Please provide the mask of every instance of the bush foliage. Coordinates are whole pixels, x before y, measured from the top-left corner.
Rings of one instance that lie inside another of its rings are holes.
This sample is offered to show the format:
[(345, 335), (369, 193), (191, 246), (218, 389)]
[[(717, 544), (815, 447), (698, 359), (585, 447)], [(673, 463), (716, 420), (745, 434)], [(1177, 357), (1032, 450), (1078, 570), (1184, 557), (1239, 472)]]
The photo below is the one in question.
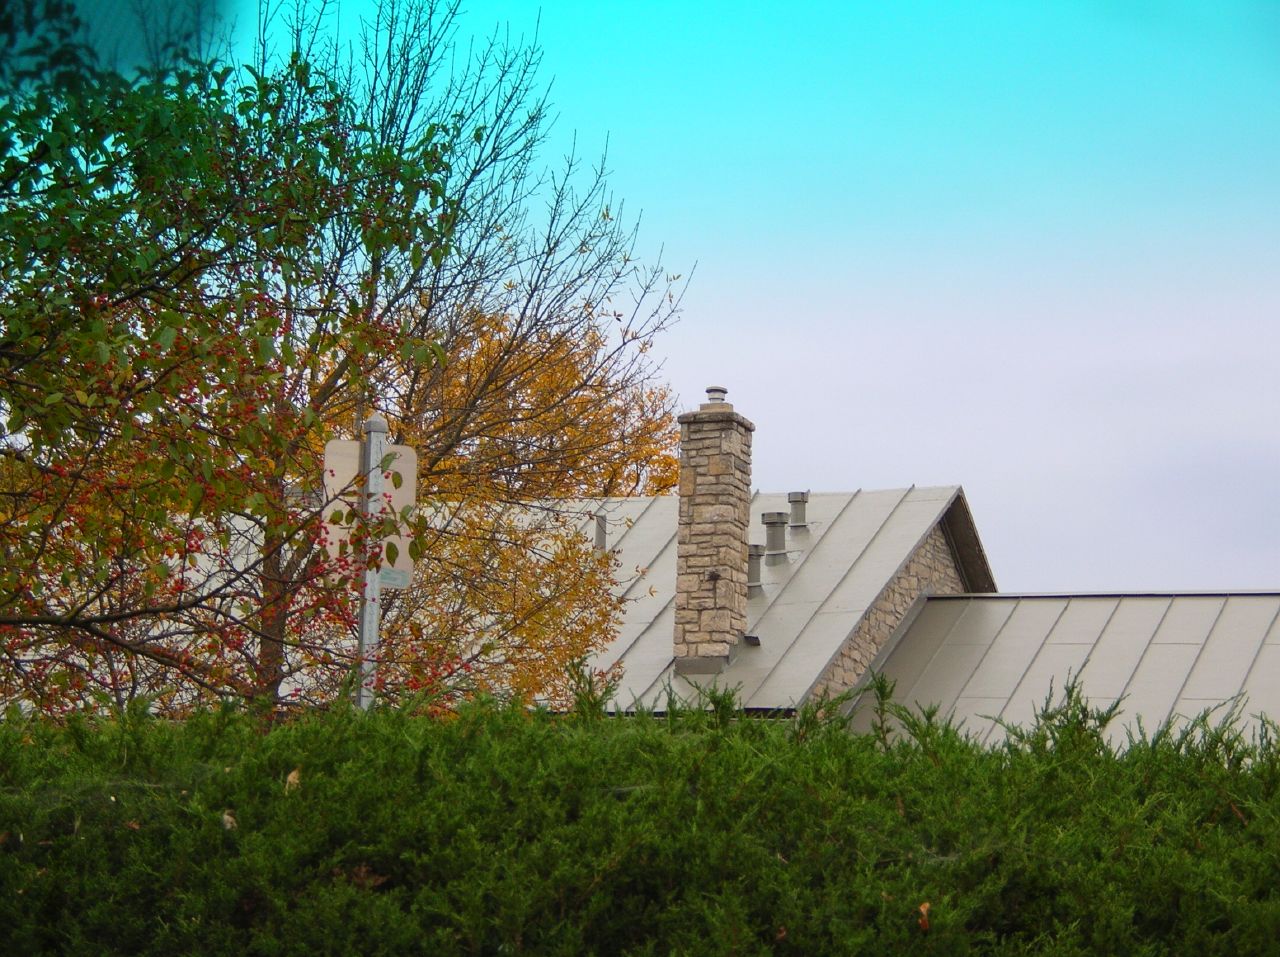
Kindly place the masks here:
[(1279, 752), (1267, 734), (1253, 741), (1204, 720), (1183, 733), (1156, 733), (1115, 752), (1101, 732), (1108, 716), (1090, 711), (1074, 691), (1027, 730), (1012, 729), (1004, 746), (984, 750), (946, 723), (882, 700), (876, 734), (852, 735), (832, 706), (771, 719), (741, 713), (730, 695), (710, 695), (698, 708), (607, 718), (590, 696), (575, 715), (559, 716), (477, 703), (446, 719), (417, 717), (408, 710), (310, 712), (265, 730), (261, 721), (226, 708), (173, 724), (134, 709), (112, 719), (77, 719), (58, 725), (13, 714), (0, 723), (0, 953), (185, 954), (431, 954), (1264, 953), (1280, 940)]

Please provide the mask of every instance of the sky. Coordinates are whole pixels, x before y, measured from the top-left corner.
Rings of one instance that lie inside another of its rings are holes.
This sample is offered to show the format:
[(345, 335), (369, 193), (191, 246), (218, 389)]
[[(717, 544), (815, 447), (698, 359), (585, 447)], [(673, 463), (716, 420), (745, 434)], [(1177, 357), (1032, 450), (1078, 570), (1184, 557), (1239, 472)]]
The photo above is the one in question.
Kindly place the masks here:
[[(557, 120), (544, 156), (551, 166), (573, 141), (586, 156), (607, 147), (613, 193), (640, 222), (639, 253), (691, 278), (679, 322), (657, 343), (665, 377), (689, 409), (716, 383), (754, 424), (754, 484), (767, 492), (963, 484), (999, 588), (1006, 592), (1280, 589), (1280, 4), (1270, 0), (1089, 0), (1021, 2), (620, 2), (473, 0), (464, 4), (463, 31), (486, 35), (497, 27), (540, 44)], [(351, 24), (366, 10), (363, 0), (342, 0), (336, 16)]]
[(660, 343), (667, 377), (690, 408), (709, 384), (725, 385), (736, 408), (754, 421), (754, 482), (765, 491), (829, 490), (962, 483), (1000, 587), (1007, 591), (1280, 588), (1280, 5), (1272, 2), (943, 2), (739, 3), (470, 3), (468, 20), (539, 37), (560, 118), (557, 129), (584, 145), (608, 143), (614, 190), (641, 219), (641, 250), (659, 250), (674, 271), (694, 270), (681, 321)]

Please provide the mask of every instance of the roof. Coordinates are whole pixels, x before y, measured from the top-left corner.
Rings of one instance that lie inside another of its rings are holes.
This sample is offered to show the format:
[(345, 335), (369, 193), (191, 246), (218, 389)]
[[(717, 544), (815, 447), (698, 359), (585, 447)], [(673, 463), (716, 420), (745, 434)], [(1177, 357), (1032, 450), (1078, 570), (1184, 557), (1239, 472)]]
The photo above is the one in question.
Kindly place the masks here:
[[(785, 709), (799, 705), (881, 591), (935, 526), (941, 522), (956, 554), (967, 589), (994, 590), (994, 583), (959, 486), (811, 494), (807, 508), (807, 528), (789, 530), (786, 561), (762, 566), (760, 593), (749, 596), (747, 633), (759, 639), (758, 645), (746, 644), (716, 680), (719, 687), (738, 688), (742, 706), (751, 709)], [(608, 517), (607, 545), (620, 560), (621, 587), (629, 602), (618, 636), (592, 663), (597, 667), (623, 666), (617, 701), (622, 706), (664, 707), (668, 687), (686, 699), (697, 691), (686, 678), (675, 675), (672, 668), (678, 498), (665, 496), (581, 501), (569, 506), (583, 510), (583, 532), (592, 534), (590, 515), (602, 510)], [(752, 540), (764, 542), (764, 530), (760, 518), (763, 512), (788, 510), (787, 494), (757, 494), (751, 499)]]
[[(885, 646), (870, 668), (896, 682), (894, 700), (911, 705), (936, 705), (984, 742), (997, 743), (1005, 736), (996, 719), (1026, 726), (1053, 689), (1056, 697), (1068, 676), (1076, 676), (1089, 705), (1104, 708), (1121, 699), (1121, 712), (1110, 733), (1112, 744), (1123, 744), (1139, 722), (1148, 735), (1167, 720), (1175, 725), (1236, 697), (1246, 728), (1256, 726), (1258, 713), (1280, 714), (1280, 593), (1203, 593), (1197, 594), (1065, 595), (1006, 595), (931, 597)], [(854, 727), (870, 727), (870, 708), (858, 707)]]

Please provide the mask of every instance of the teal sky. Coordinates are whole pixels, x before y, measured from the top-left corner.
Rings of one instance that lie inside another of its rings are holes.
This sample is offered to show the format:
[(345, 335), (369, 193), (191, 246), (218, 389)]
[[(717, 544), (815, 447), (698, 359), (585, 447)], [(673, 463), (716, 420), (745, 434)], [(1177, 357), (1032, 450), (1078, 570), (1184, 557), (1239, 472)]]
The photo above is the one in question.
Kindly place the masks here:
[[(756, 425), (755, 484), (772, 491), (962, 483), (967, 492), (999, 584), (1005, 590), (1280, 587), (1280, 2), (1239, 0), (769, 3), (473, 0), (465, 4), (464, 33), (505, 29), (539, 43), (559, 120), (544, 156), (550, 164), (573, 142), (590, 158), (608, 144), (612, 187), (630, 215), (641, 215), (640, 252), (684, 273), (697, 266), (680, 323), (661, 342), (666, 374), (688, 408), (715, 382)], [(366, 3), (342, 0), (338, 20), (353, 24)]]

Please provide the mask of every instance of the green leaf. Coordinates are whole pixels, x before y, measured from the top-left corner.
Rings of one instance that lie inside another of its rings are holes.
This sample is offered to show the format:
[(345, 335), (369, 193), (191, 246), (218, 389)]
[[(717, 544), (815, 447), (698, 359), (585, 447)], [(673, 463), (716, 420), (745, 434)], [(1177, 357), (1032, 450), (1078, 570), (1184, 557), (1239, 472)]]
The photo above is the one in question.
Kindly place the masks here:
[(167, 352), (172, 348), (176, 337), (177, 331), (176, 327), (170, 326), (166, 326), (160, 330), (155, 340), (156, 344), (163, 350)]
[(403, 484), (403, 477), (401, 473), (397, 471), (392, 471), (390, 474), (392, 486), (397, 490), (401, 488)]
[(385, 548), (385, 556), (386, 558), (385, 565), (394, 566), (399, 556), (399, 550), (397, 545), (393, 542), (387, 542)]

